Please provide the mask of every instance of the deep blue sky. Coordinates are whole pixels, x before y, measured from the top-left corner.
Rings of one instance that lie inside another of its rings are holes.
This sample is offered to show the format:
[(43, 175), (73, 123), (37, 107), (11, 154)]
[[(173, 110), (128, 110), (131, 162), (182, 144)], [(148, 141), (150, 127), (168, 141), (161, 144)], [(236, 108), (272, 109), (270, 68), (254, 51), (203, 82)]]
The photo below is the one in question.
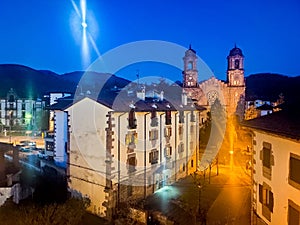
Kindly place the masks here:
[[(140, 40), (162, 40), (176, 43), (187, 47), (191, 43), (196, 52), (208, 65), (220, 79), (225, 79), (226, 67), (226, 57), (235, 43), (243, 50), (245, 57), (245, 75), (261, 72), (271, 72), (294, 76), (300, 74), (300, 4), (299, 0), (272, 1), (256, 0), (247, 1), (237, 0), (220, 1), (198, 0), (185, 1), (173, 0), (144, 0), (121, 1), (87, 0), (88, 16), (92, 15), (96, 23), (92, 24), (92, 20), (87, 21), (91, 33), (100, 52), (103, 53), (122, 44)], [(71, 26), (74, 16), (74, 9), (70, 0), (14, 0), (14, 1), (0, 1), (0, 63), (15, 63), (25, 65), (37, 69), (48, 69), (58, 73), (64, 73), (82, 69), (80, 38)], [(91, 61), (97, 60), (97, 54), (90, 48)], [(174, 79), (181, 80), (181, 73), (173, 75)], [(132, 67), (133, 78), (136, 72)], [(78, 6), (80, 0), (74, 0)], [(81, 29), (79, 24), (77, 31)], [(143, 71), (139, 74), (143, 76)]]

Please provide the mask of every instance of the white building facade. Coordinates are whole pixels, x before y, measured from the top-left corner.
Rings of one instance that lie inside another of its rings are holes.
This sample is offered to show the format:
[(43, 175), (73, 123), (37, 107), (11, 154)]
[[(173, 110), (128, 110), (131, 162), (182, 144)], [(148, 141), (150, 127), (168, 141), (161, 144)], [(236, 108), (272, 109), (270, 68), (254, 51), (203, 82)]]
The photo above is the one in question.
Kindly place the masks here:
[(290, 114), (284, 115), (285, 119), (282, 119), (284, 112), (276, 112), (274, 114), (249, 121), (245, 123), (247, 127), (250, 127), (253, 137), (253, 177), (252, 203), (254, 214), (251, 224), (286, 225), (300, 225), (300, 140), (299, 123), (286, 118), (291, 118)]
[(103, 103), (85, 97), (64, 110), (68, 114), (69, 128), (69, 141), (67, 174), (69, 178), (69, 188), (74, 195), (88, 196), (91, 201), (90, 211), (102, 217), (111, 218), (119, 204), (130, 200), (142, 199), (164, 186), (169, 185), (195, 171), (198, 165), (199, 127), (203, 109), (193, 105), (175, 107), (166, 101), (147, 102), (141, 101), (115, 108)]

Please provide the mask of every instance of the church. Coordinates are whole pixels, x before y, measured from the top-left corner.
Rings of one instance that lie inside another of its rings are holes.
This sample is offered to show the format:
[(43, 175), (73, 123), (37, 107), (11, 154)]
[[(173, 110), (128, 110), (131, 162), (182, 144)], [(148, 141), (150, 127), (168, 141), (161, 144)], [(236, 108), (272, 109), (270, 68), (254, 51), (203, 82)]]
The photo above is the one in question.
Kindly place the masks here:
[(187, 95), (187, 96), (199, 105), (209, 107), (218, 99), (225, 108), (228, 117), (237, 116), (241, 119), (243, 119), (244, 109), (245, 89), (244, 66), (244, 56), (241, 49), (235, 46), (234, 48), (230, 50), (229, 54), (227, 57), (228, 64), (227, 71), (227, 80), (225, 81), (219, 80), (213, 76), (209, 79), (201, 82), (198, 82), (197, 58), (196, 51), (190, 47), (185, 53), (185, 55), (183, 58), (184, 65), (183, 76), (183, 90)]

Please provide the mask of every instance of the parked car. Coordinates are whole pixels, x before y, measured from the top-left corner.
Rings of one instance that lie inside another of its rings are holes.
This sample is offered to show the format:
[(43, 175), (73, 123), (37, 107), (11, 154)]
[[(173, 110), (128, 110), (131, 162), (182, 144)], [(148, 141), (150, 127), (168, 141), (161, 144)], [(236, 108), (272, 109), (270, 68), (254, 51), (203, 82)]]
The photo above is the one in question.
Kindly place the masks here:
[(40, 150), (37, 155), (38, 155), (39, 158), (43, 159), (47, 159), (50, 157), (46, 154), (45, 150)]
[(19, 150), (21, 152), (31, 152), (31, 149), (28, 147), (20, 147)]
[(36, 142), (27, 140), (22, 140), (24, 141), (20, 141), (20, 145), (21, 147), (30, 148), (31, 150), (35, 150), (36, 148)]

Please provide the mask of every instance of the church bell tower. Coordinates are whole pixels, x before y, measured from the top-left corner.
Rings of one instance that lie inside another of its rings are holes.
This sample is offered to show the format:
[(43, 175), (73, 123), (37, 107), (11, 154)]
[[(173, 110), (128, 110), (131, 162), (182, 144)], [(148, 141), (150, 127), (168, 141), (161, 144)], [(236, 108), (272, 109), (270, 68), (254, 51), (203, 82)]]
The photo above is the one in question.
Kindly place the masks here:
[(238, 87), (245, 86), (244, 75), (244, 57), (241, 49), (236, 47), (236, 44), (235, 46), (230, 52), (227, 58), (228, 62), (227, 77), (227, 81), (229, 86)]
[(198, 87), (198, 79), (197, 60), (196, 51), (191, 48), (191, 45), (190, 45), (188, 50), (185, 52), (185, 56), (183, 58), (184, 64), (183, 79), (183, 87), (186, 88), (194, 88)]
[(239, 116), (240, 119), (242, 119), (244, 114), (245, 89), (244, 66), (244, 56), (241, 49), (235, 46), (232, 50), (231, 48), (229, 55), (227, 57), (228, 62), (227, 75), (227, 85), (228, 89), (227, 104), (228, 109), (227, 110), (230, 116), (231, 115), (235, 115)]

